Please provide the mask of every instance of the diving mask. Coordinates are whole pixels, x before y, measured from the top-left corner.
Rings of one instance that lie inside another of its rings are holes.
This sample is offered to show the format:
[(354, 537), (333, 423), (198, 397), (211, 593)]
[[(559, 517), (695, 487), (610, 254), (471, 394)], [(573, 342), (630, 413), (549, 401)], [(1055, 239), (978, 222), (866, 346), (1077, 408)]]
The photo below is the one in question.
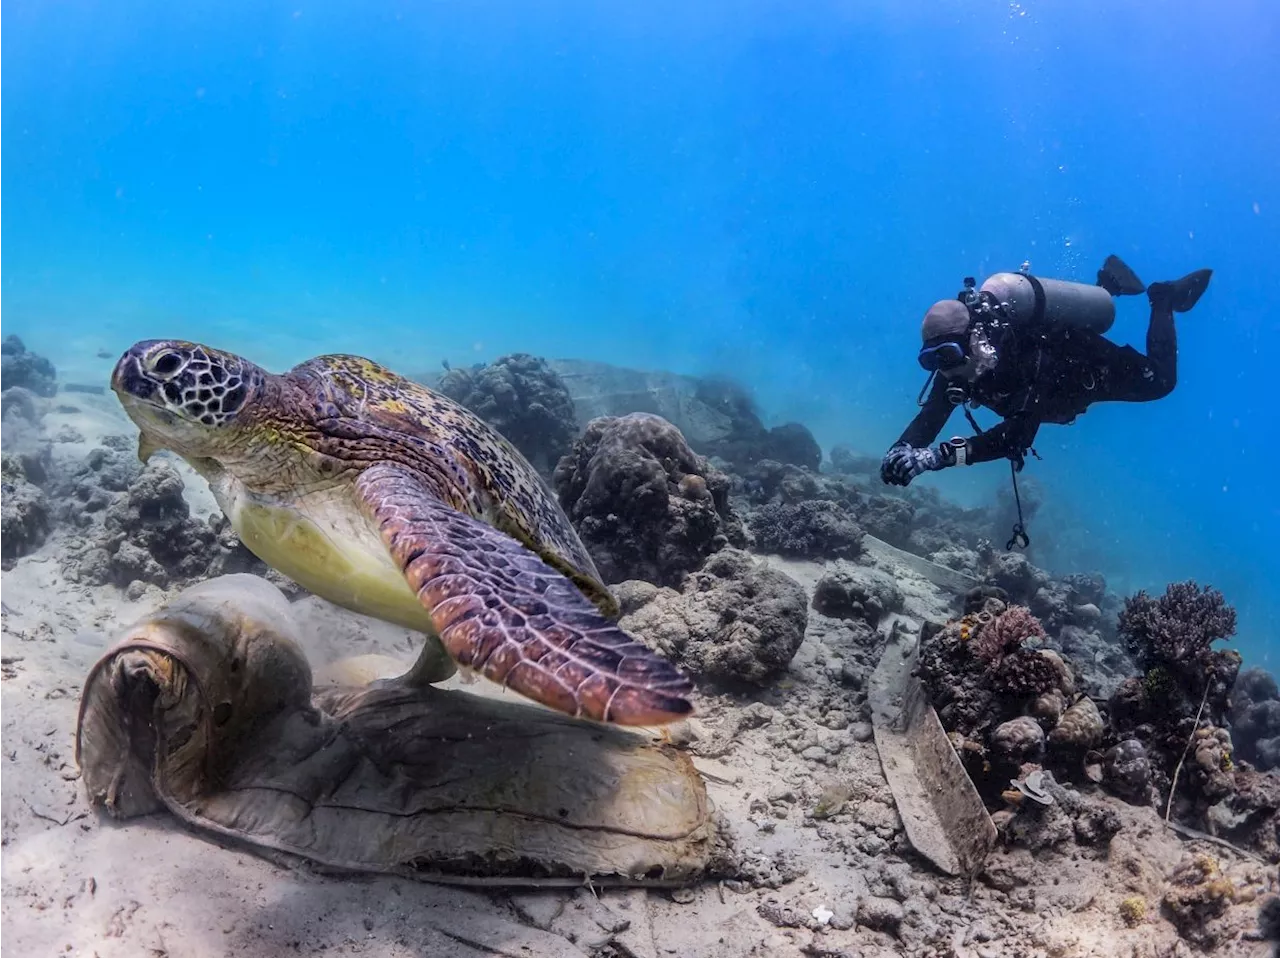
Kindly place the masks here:
[(964, 364), (968, 358), (966, 350), (962, 344), (954, 340), (949, 339), (932, 345), (927, 345), (921, 349), (918, 355), (919, 364), (926, 370), (931, 372), (952, 370)]

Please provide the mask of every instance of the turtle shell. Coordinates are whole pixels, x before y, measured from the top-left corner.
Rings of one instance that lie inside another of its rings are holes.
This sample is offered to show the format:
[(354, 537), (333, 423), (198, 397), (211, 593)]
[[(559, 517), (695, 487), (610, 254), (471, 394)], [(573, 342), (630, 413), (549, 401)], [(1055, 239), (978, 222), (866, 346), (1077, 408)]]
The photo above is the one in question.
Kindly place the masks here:
[(602, 582), (593, 560), (542, 477), (516, 447), (476, 414), (455, 401), (361, 356), (327, 355), (308, 360), (284, 374), (315, 406), (308, 413), (317, 432), (349, 447), (353, 440), (369, 451), (371, 461), (396, 462), (416, 468), (437, 480), (441, 497), (457, 510), (489, 523), (534, 552), (548, 564), (569, 578), (605, 614), (614, 618), (619, 612), (616, 600)]

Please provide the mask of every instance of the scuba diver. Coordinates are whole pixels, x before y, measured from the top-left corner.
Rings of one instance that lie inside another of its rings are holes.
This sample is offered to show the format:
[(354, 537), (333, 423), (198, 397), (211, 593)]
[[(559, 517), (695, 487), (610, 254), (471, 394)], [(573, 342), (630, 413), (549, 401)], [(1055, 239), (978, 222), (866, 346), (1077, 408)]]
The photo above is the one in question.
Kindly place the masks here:
[[(1034, 277), (1027, 262), (1020, 271), (994, 274), (978, 288), (970, 276), (957, 298), (935, 303), (924, 316), (919, 363), (930, 375), (917, 401), (922, 408), (881, 461), (882, 482), (905, 486), (923, 472), (1008, 458), (1016, 479), (1042, 423), (1069, 424), (1095, 402), (1146, 402), (1167, 396), (1176, 385), (1177, 351), (1174, 312), (1189, 312), (1205, 291), (1213, 271), (1204, 268), (1175, 281), (1144, 285), (1129, 267), (1112, 254), (1097, 273), (1097, 285)], [(1145, 356), (1130, 346), (1120, 346), (1103, 337), (1115, 320), (1114, 297), (1145, 293), (1151, 305)], [(957, 406), (962, 407), (976, 435), (969, 438), (956, 437), (930, 448)], [(980, 405), (991, 409), (1004, 421), (987, 431), (980, 430), (969, 409)], [(1019, 521), (1014, 538), (1026, 538)]]

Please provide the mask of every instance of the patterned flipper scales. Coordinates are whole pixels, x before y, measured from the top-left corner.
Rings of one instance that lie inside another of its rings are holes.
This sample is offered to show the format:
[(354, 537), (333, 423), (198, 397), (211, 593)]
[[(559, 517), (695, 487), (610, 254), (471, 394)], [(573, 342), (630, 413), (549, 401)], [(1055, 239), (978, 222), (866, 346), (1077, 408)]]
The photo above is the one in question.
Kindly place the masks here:
[(411, 473), (394, 465), (380, 464), (364, 471), (355, 484), (358, 496), (408, 582), (429, 613), (446, 650), (458, 663), (541, 703), (571, 715), (624, 725), (656, 725), (674, 721), (690, 714), (692, 683), (677, 669), (602, 616), (571, 581), (544, 563), (537, 555), (488, 524), (462, 514), (436, 499)]

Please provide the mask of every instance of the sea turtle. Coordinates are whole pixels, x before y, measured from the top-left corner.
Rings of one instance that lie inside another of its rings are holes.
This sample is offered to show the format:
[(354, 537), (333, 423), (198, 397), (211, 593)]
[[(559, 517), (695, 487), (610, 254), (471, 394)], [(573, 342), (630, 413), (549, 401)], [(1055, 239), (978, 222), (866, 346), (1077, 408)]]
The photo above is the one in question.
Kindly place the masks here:
[(421, 631), (428, 639), (414, 667), (396, 681), (418, 684), (440, 681), (453, 673), (456, 662), (543, 704), (572, 715), (625, 725), (661, 725), (691, 713), (691, 682), (673, 666), (613, 624), (618, 607), (569, 521), (533, 467), (510, 443), (465, 407), (368, 359), (343, 354), (316, 357), (275, 375), (238, 355), (180, 340), (145, 340), (129, 348), (115, 365), (110, 384), (140, 432), (139, 457), (145, 462), (156, 450), (171, 449), (202, 475), (243, 543), (266, 563), (318, 595), (348, 609)]

